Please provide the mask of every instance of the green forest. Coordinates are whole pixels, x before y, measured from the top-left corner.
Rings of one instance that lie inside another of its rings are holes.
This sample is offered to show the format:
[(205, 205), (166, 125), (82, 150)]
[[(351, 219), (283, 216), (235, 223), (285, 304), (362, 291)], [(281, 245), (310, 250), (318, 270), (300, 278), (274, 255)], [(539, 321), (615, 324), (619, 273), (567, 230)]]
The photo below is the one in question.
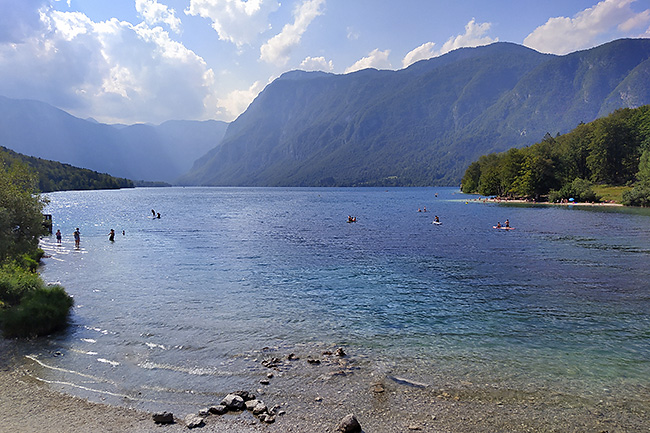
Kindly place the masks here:
[(24, 163), (34, 171), (37, 175), (37, 187), (40, 192), (48, 192), (74, 190), (111, 189), (128, 188), (133, 188), (134, 184), (131, 180), (115, 177), (87, 169), (79, 168), (66, 164), (23, 155), (6, 148), (0, 146), (0, 161), (4, 160), (8, 167), (17, 162)]
[(599, 198), (594, 191), (593, 185), (627, 186), (622, 198), (623, 205), (650, 206), (650, 104), (634, 109), (618, 109), (608, 116), (586, 124), (582, 123), (569, 133), (553, 137), (547, 133), (542, 141), (524, 148), (513, 148), (501, 153), (494, 153), (482, 156), (468, 167), (462, 179), (461, 190), (466, 193), (477, 193), (482, 195), (556, 202), (572, 198), (579, 202), (597, 202)]

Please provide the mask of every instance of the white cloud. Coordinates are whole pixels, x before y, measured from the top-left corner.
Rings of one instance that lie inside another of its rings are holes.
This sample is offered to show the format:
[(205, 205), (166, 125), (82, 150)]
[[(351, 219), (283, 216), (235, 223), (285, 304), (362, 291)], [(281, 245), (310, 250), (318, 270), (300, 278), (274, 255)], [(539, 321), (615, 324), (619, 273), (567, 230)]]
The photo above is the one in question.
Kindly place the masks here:
[(406, 54), (406, 55), (402, 61), (402, 66), (405, 68), (414, 63), (418, 61), (427, 59), (437, 56), (433, 49), (436, 44), (432, 42), (428, 42), (418, 47)]
[(360, 70), (369, 68), (384, 69), (390, 69), (392, 66), (388, 58), (391, 50), (380, 51), (379, 49), (375, 49), (367, 56), (359, 60), (345, 70), (345, 73), (348, 73)]
[(253, 42), (257, 36), (270, 28), (268, 21), (269, 14), (277, 10), (281, 5), (275, 0), (191, 0), (189, 8), (184, 13), (191, 15), (197, 15), (212, 20), (212, 26), (218, 33), (219, 39), (231, 42), (239, 47)]
[(328, 61), (323, 57), (308, 57), (303, 60), (300, 65), (300, 69), (307, 71), (321, 71), (330, 72), (334, 69), (332, 60)]
[(451, 38), (445, 42), (441, 48), (437, 53), (437, 55), (442, 55), (453, 50), (464, 47), (473, 47), (487, 45), (498, 41), (498, 37), (494, 39), (484, 35), (491, 29), (491, 23), (477, 23), (473, 17), (465, 27), (465, 33)]
[(24, 43), (0, 43), (0, 94), (10, 97), (38, 99), (84, 117), (91, 116), (101, 121), (114, 122), (160, 122), (171, 119), (202, 119), (208, 116), (204, 103), (214, 91), (214, 80), (212, 72), (201, 57), (172, 39), (162, 27), (151, 28), (144, 23), (136, 25), (114, 19), (96, 23), (80, 12), (61, 12), (49, 9), (41, 11), (41, 29), (24, 38)]
[(218, 107), (224, 109), (219, 111), (219, 114), (226, 118), (230, 119), (235, 117), (245, 111), (250, 104), (264, 88), (265, 84), (259, 81), (255, 81), (252, 86), (244, 90), (236, 90), (231, 92), (224, 98), (218, 98), (216, 99)]
[(325, 0), (306, 0), (303, 4), (296, 9), (294, 13), (294, 22), (284, 26), (281, 32), (272, 38), (259, 49), (261, 54), (260, 59), (266, 62), (282, 66), (288, 62), (290, 53), (292, 48), (300, 43), (302, 36), (312, 21), (318, 16), (322, 14), (321, 6), (325, 4)]
[(629, 6), (637, 0), (604, 0), (595, 5), (580, 12), (572, 18), (564, 17), (551, 18), (543, 25), (537, 28), (525, 38), (524, 45), (541, 52), (559, 54), (566, 54), (577, 50), (589, 48), (599, 43), (603, 35), (609, 36), (610, 32), (627, 32), (648, 24), (650, 20), (650, 14), (648, 10), (638, 13)]
[(42, 27), (39, 10), (49, 4), (49, 0), (0, 0), (0, 43), (8, 42), (11, 43), (17, 43), (21, 42), (35, 31)]
[[(650, 23), (650, 9), (649, 9), (633, 16), (618, 26), (619, 30), (626, 33), (647, 25)], [(650, 31), (650, 28), (647, 29)]]
[(135, 0), (136, 10), (144, 20), (147, 25), (152, 26), (159, 24), (166, 24), (174, 32), (179, 33), (181, 28), (181, 20), (176, 15), (174, 9), (167, 8), (168, 6), (158, 3), (157, 0)]

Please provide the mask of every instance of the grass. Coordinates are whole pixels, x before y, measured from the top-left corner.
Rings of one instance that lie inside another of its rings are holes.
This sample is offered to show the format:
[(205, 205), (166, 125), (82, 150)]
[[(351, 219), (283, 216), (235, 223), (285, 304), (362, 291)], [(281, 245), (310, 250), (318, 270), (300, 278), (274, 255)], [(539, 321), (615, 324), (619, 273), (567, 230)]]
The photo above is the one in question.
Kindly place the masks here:
[(622, 194), (626, 191), (631, 189), (631, 187), (625, 186), (598, 185), (597, 185), (593, 185), (593, 189), (597, 195), (601, 198), (601, 201), (608, 202), (622, 203)]

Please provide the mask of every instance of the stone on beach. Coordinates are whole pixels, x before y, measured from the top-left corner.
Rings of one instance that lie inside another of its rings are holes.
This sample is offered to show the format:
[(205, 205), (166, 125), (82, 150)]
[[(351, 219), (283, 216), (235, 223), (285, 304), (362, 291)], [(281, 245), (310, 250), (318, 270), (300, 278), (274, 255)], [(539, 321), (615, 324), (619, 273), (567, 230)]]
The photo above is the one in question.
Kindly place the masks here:
[(237, 411), (245, 409), (245, 404), (244, 400), (241, 396), (234, 394), (229, 394), (222, 400), (221, 404), (228, 408), (230, 410)]
[(204, 418), (196, 414), (189, 414), (185, 417), (184, 421), (186, 426), (190, 429), (197, 427), (200, 427), (204, 425)]
[(228, 408), (224, 405), (220, 404), (220, 405), (211, 406), (208, 411), (212, 414), (221, 415), (225, 414), (228, 410)]
[(244, 401), (254, 400), (256, 398), (255, 395), (249, 392), (244, 390), (239, 390), (241, 391), (236, 391), (232, 393), (232, 394), (240, 396)]
[(347, 414), (340, 422), (338, 428), (338, 432), (345, 433), (361, 433), (362, 429), (355, 415), (353, 414)]
[(165, 412), (161, 412), (155, 413), (152, 416), (154, 422), (160, 424), (169, 424), (174, 422), (174, 418), (172, 413), (164, 411)]
[(268, 409), (266, 405), (262, 402), (260, 400), (257, 405), (252, 409), (252, 413), (255, 415), (259, 415), (264, 413), (268, 413)]

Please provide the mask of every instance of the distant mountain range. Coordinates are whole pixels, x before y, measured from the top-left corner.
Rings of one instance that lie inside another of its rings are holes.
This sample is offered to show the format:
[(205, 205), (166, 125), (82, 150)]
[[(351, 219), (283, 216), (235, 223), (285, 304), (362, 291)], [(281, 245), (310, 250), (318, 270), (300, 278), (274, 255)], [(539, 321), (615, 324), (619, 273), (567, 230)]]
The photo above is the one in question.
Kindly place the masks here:
[(242, 115), (230, 124), (216, 121), (171, 121), (158, 125), (111, 125), (80, 119), (42, 102), (0, 98), (0, 145), (24, 154), (58, 161), (128, 179), (167, 182), (184, 185), (249, 186), (392, 186), (458, 185), (467, 166), (481, 155), (536, 143), (547, 134), (567, 133), (582, 122), (588, 123), (621, 107), (633, 108), (650, 103), (650, 39), (625, 39), (563, 56), (543, 54), (517, 44), (500, 43), (474, 48), (464, 48), (394, 71), (368, 69), (344, 75), (298, 71), (287, 72), (266, 87)]
[(217, 145), (226, 131), (228, 123), (216, 121), (169, 121), (157, 126), (139, 124), (127, 126), (101, 124), (93, 119), (83, 120), (45, 103), (31, 100), (16, 100), (0, 96), (0, 145), (25, 155), (61, 162), (128, 179), (172, 182), (191, 168), (195, 160)]
[(190, 172), (181, 178), (180, 183), (188, 185), (313, 186), (457, 185), (469, 163), (484, 154), (532, 144), (541, 140), (545, 135), (569, 132), (581, 122), (589, 122), (622, 107), (636, 107), (650, 103), (650, 39), (625, 39), (564, 56), (546, 55), (513, 43), (498, 43), (476, 48), (463, 48), (436, 58), (418, 62), (400, 71), (364, 70), (344, 75), (296, 71), (286, 73), (266, 87), (244, 113), (230, 125), (221, 143), (196, 162)]

